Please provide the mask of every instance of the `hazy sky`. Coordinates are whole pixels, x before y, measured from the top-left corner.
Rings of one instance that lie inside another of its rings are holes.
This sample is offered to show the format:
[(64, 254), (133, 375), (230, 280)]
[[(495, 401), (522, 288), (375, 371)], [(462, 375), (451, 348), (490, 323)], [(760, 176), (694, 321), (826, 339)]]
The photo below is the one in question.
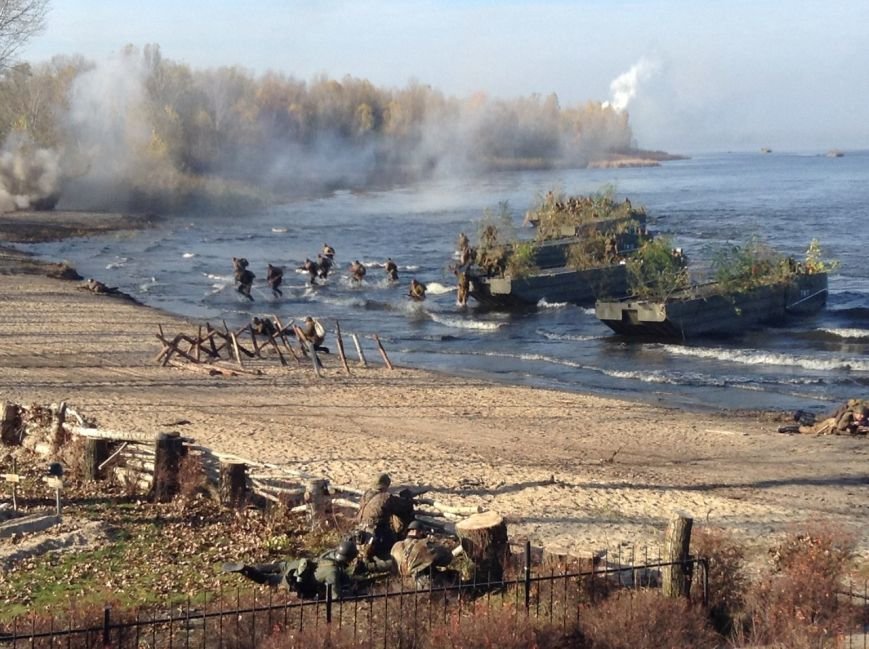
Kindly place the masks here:
[(202, 67), (240, 65), (257, 73), (274, 68), (306, 81), (319, 73), (338, 79), (348, 74), (387, 87), (403, 86), (413, 78), (459, 98), (481, 90), (494, 97), (557, 93), (562, 107), (588, 100), (612, 100), (612, 82), (638, 64), (630, 88), (637, 90), (627, 107), (639, 146), (679, 152), (755, 149), (762, 146), (794, 150), (869, 148), (869, 1), (665, 0), (481, 0), (320, 2), (316, 0), (147, 0), (51, 0), (48, 28), (22, 52), (25, 59), (39, 61), (56, 54), (79, 53), (96, 60), (109, 57), (126, 44), (160, 44), (164, 57)]

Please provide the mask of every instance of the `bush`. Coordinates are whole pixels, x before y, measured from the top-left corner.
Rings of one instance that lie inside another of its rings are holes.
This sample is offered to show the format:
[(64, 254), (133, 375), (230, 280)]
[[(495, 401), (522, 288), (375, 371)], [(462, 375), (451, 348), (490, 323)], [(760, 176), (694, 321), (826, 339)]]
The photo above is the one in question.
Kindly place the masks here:
[(687, 600), (667, 598), (658, 591), (624, 591), (590, 610), (580, 618), (580, 630), (592, 649), (714, 649), (720, 645), (720, 639), (709, 626), (704, 611), (691, 605)]
[[(692, 539), (692, 555), (708, 558), (708, 573), (709, 595), (708, 610), (713, 625), (719, 633), (726, 634), (731, 632), (744, 609), (748, 580), (745, 572), (744, 549), (724, 532), (719, 530), (701, 528), (696, 531)], [(701, 601), (703, 584), (702, 575), (698, 568), (692, 583), (692, 595), (694, 601)]]
[(839, 603), (838, 593), (853, 555), (854, 541), (850, 535), (834, 528), (817, 526), (806, 531), (790, 535), (785, 541), (771, 551), (774, 572), (756, 583), (748, 593), (747, 639), (753, 643), (766, 644), (780, 643), (792, 648), (834, 646), (835, 638), (843, 632), (848, 624), (848, 610)]
[(528, 617), (524, 610), (505, 604), (496, 604), (491, 607), (484, 605), (475, 606), (469, 615), (454, 614), (447, 624), (434, 628), (430, 635), (428, 645), (431, 649), (553, 649), (567, 646), (562, 640), (561, 634), (549, 627), (544, 626)]
[(688, 273), (680, 256), (674, 254), (672, 243), (668, 237), (659, 237), (643, 243), (639, 250), (627, 263), (629, 285), (632, 295), (645, 299), (664, 300), (671, 296), (674, 292), (687, 288), (689, 284)]

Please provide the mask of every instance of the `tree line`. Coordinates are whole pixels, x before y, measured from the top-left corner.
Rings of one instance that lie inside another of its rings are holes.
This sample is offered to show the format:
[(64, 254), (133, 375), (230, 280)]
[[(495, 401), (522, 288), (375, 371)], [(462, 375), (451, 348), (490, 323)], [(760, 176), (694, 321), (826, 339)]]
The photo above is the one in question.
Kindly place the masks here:
[(377, 87), (368, 80), (347, 76), (339, 80), (322, 76), (306, 81), (273, 71), (258, 75), (238, 66), (200, 69), (164, 57), (156, 44), (143, 47), (126, 46), (112, 61), (97, 63), (80, 56), (58, 56), (43, 63), (24, 63), (0, 69), (0, 141), (17, 151), (46, 150), (58, 152), (62, 180), (86, 197), (86, 188), (113, 186), (112, 192), (91, 191), (92, 195), (126, 204), (102, 207), (153, 205), (157, 208), (189, 207), (190, 199), (207, 195), (268, 200), (312, 189), (372, 186), (422, 178), (440, 173), (582, 165), (634, 146), (628, 115), (595, 101), (562, 108), (556, 95), (535, 95), (509, 100), (491, 98), (482, 93), (466, 98), (449, 97), (428, 85), (413, 81), (399, 88)]

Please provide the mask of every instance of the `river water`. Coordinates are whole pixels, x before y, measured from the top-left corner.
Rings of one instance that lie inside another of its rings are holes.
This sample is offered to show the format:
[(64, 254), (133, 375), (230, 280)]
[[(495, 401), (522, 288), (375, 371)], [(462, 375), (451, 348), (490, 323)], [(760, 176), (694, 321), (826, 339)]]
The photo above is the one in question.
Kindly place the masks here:
[[(326, 197), (294, 202), (236, 218), (202, 215), (171, 218), (155, 229), (30, 246), (42, 257), (70, 260), (80, 273), (122, 288), (146, 304), (196, 319), (240, 325), (256, 314), (278, 313), (285, 319), (314, 315), (330, 329), (337, 318), (346, 332), (379, 333), (394, 362), (405, 365), (520, 384), (590, 392), (671, 405), (720, 409), (826, 409), (848, 398), (868, 395), (869, 381), (869, 152), (851, 152), (838, 159), (816, 154), (724, 154), (699, 156), (650, 168), (521, 172), (427, 182), (383, 191), (357, 192), (340, 191)], [(819, 238), (828, 254), (842, 262), (839, 273), (831, 277), (829, 307), (816, 317), (789, 321), (785, 326), (750, 332), (732, 340), (702, 339), (684, 343), (637, 343), (618, 338), (595, 319), (592, 308), (542, 302), (535, 311), (514, 314), (483, 311), (472, 302), (465, 310), (455, 304), (454, 279), (448, 268), (460, 230), (472, 236), (483, 212), (507, 200), (520, 235), (532, 236), (521, 228), (522, 217), (538, 195), (552, 188), (572, 195), (599, 191), (610, 184), (618, 196), (646, 206), (652, 232), (671, 236), (694, 263), (708, 259), (716, 246), (757, 236), (781, 251), (801, 259), (811, 238)], [(337, 270), (324, 285), (313, 290), (293, 268), (318, 253), (325, 241), (337, 249)], [(231, 256), (246, 256), (256, 277), (251, 304), (233, 289)], [(283, 299), (274, 299), (265, 283), (265, 264), (286, 265)], [(363, 285), (354, 287), (347, 278), (346, 267), (356, 258), (370, 267)], [(413, 304), (405, 296), (412, 276), (429, 285), (427, 301)], [(400, 286), (389, 286), (380, 266), (390, 256), (400, 265)]]

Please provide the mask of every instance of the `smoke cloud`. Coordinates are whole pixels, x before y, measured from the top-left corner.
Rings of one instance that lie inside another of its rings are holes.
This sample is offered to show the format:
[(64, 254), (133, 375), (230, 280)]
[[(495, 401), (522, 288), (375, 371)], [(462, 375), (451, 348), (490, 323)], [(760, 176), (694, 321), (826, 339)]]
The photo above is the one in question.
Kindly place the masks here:
[(36, 147), (26, 135), (18, 133), (9, 136), (0, 149), (0, 212), (5, 212), (23, 209), (51, 209), (58, 200), (60, 189), (60, 156), (58, 152), (50, 149)]
[(611, 107), (618, 112), (624, 112), (636, 96), (641, 85), (654, 77), (660, 71), (660, 63), (643, 57), (627, 71), (615, 78), (610, 85), (611, 99), (603, 104), (604, 107)]

